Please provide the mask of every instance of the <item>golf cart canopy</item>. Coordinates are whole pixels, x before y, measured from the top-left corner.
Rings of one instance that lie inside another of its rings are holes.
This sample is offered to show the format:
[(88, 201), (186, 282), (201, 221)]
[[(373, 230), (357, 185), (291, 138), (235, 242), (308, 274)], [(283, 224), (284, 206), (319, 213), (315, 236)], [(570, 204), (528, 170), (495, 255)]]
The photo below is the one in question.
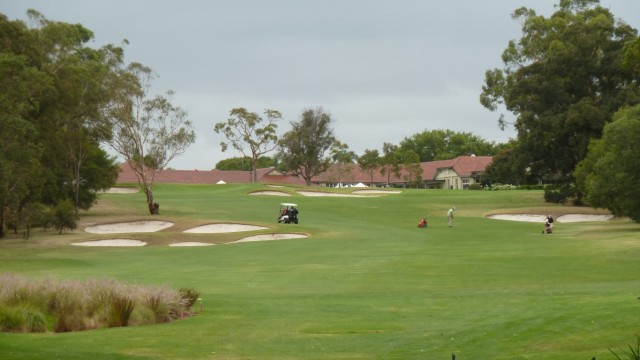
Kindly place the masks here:
[(279, 205), (283, 206), (290, 207), (297, 207), (297, 204), (293, 203), (282, 203)]

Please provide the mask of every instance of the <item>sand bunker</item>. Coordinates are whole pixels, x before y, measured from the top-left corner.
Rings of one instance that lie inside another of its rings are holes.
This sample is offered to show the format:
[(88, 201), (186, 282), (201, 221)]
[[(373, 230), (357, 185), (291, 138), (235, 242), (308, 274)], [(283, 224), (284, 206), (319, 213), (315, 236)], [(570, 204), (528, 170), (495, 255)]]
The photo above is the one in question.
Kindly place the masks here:
[(224, 223), (219, 224), (211, 224), (200, 226), (190, 229), (183, 231), (186, 233), (221, 233), (236, 232), (251, 231), (269, 229), (266, 227), (251, 225), (242, 224)]
[(79, 246), (105, 247), (123, 247), (140, 246), (144, 246), (148, 243), (138, 240), (126, 239), (110, 239), (109, 240), (87, 241), (89, 242), (72, 243), (72, 245)]
[(249, 194), (252, 195), (263, 195), (282, 196), (292, 196), (289, 194), (284, 192), (278, 191), (256, 191), (258, 192), (253, 192)]
[(355, 190), (357, 191), (353, 191), (352, 194), (358, 194), (362, 195), (373, 194), (397, 194), (401, 193), (401, 191), (383, 190)]
[(315, 191), (298, 191), (299, 194), (306, 196), (313, 196), (340, 197), (357, 197), (362, 198), (367, 196), (347, 194), (334, 193)]
[(104, 193), (124, 194), (136, 193), (140, 190), (138, 188), (134, 188), (130, 187), (127, 188), (123, 187), (112, 187), (112, 188), (105, 190)]
[(608, 221), (612, 219), (614, 215), (593, 215), (571, 214), (567, 214), (559, 217), (557, 219), (558, 222), (567, 223), (573, 222), (596, 221)]
[(120, 223), (97, 225), (91, 226), (85, 228), (86, 232), (97, 234), (131, 233), (136, 232), (156, 232), (170, 227), (174, 225), (172, 222), (160, 221), (136, 221), (132, 222)]
[(173, 243), (168, 246), (173, 247), (183, 247), (202, 246), (212, 246), (216, 244), (203, 243), (201, 242), (180, 242), (178, 243)]
[(232, 242), (233, 243), (238, 243), (249, 242), (260, 241), (279, 240), (288, 239), (303, 238), (307, 238), (308, 236), (304, 234), (277, 234), (265, 234), (246, 237), (242, 239)]
[[(608, 221), (614, 217), (611, 215), (601, 215), (579, 214), (568, 214), (557, 217), (556, 221), (562, 223), (576, 222), (597, 221)], [(488, 218), (502, 220), (518, 221), (529, 222), (539, 222), (541, 223), (545, 221), (547, 215), (529, 214), (498, 214), (486, 216)]]

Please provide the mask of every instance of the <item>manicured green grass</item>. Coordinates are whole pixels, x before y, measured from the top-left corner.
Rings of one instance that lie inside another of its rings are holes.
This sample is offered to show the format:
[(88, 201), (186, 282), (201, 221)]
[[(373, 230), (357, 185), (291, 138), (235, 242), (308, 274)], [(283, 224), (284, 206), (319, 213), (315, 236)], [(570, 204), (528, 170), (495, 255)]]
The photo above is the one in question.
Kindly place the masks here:
[[(542, 201), (542, 192), (405, 190), (401, 193), (367, 198), (307, 197), (295, 193), (296, 188), (281, 188), (294, 196), (247, 195), (253, 191), (275, 189), (257, 185), (158, 185), (155, 198), (161, 205), (161, 216), (146, 215), (143, 194), (104, 194), (98, 207), (83, 216), (81, 224), (152, 219), (175, 221), (176, 226), (158, 233), (117, 235), (147, 241), (150, 245), (140, 248), (89, 248), (70, 246), (70, 242), (110, 238), (105, 235), (86, 234), (80, 230), (60, 236), (39, 232), (31, 240), (10, 239), (0, 241), (0, 272), (14, 272), (33, 277), (48, 275), (72, 279), (111, 278), (130, 283), (198, 288), (203, 297), (203, 313), (171, 324), (56, 334), (0, 334), (0, 347), (5, 358), (127, 359), (450, 359), (453, 353), (460, 359), (611, 359), (610, 349), (627, 348), (638, 336), (640, 227), (626, 220), (597, 223), (557, 224), (553, 235), (541, 235), (542, 224), (510, 222), (483, 218), (490, 213), (593, 213), (592, 209), (551, 206)], [(212, 222), (235, 222), (269, 226), (270, 230), (227, 234), (183, 234), (183, 229)], [(251, 234), (297, 232), (310, 234), (304, 239), (225, 244)], [(300, 225), (275, 223), (280, 201), (299, 203)], [(175, 241), (203, 241), (222, 245), (206, 247), (167, 247)], [(447, 228), (445, 214), (449, 206), (456, 206), (455, 227)], [(428, 215), (429, 227), (421, 230), (415, 225), (422, 216)]]

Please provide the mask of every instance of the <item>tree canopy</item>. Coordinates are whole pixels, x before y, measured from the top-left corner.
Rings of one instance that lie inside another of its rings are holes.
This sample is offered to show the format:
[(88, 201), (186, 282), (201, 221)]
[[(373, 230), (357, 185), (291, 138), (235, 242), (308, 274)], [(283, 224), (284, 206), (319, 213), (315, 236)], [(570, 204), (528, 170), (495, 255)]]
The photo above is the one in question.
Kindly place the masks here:
[(35, 209), (37, 203), (53, 206), (68, 200), (76, 210), (87, 209), (95, 202), (97, 191), (110, 187), (116, 180), (118, 168), (113, 158), (100, 148), (100, 143), (109, 132), (110, 122), (105, 116), (112, 94), (109, 78), (123, 62), (123, 49), (109, 45), (96, 49), (86, 46), (93, 39), (93, 33), (81, 25), (50, 21), (33, 9), (27, 14), (33, 27), (28, 27), (23, 21), (11, 21), (0, 13), (0, 238), (4, 235), (5, 221), (11, 214), (14, 230), (20, 226), (26, 209)]
[(636, 40), (637, 31), (623, 22), (615, 19), (608, 9), (601, 7), (598, 0), (561, 0), (554, 13), (548, 18), (537, 14), (534, 10), (522, 7), (514, 11), (513, 18), (522, 23), (522, 36), (519, 41), (510, 41), (502, 56), (505, 68), (486, 71), (480, 102), (487, 108), (495, 112), (501, 104), (516, 116), (517, 146), (512, 149), (509, 156), (515, 157), (512, 163), (521, 167), (517, 173), (526, 174), (525, 169), (538, 180), (551, 175), (564, 183), (573, 183), (572, 174), (578, 162), (586, 156), (589, 140), (601, 137), (603, 127), (610, 121), (613, 113), (622, 106), (640, 102), (640, 90), (631, 70), (622, 67), (625, 45)]
[[(214, 129), (215, 133), (223, 133), (227, 140), (220, 143), (223, 152), (226, 151), (229, 145), (240, 152), (251, 160), (252, 182), (256, 183), (257, 179), (256, 169), (259, 157), (272, 151), (277, 147), (277, 139), (276, 132), (277, 126), (276, 121), (283, 117), (279, 111), (268, 109), (264, 111), (266, 123), (262, 127), (260, 126), (265, 120), (256, 113), (250, 112), (243, 108), (235, 108), (230, 111), (230, 116), (226, 122), (220, 122), (215, 124)], [(244, 149), (246, 145), (249, 149)]]
[(109, 141), (110, 146), (123, 157), (136, 175), (139, 183), (146, 196), (149, 210), (151, 214), (157, 214), (157, 208), (154, 201), (153, 186), (157, 172), (167, 166), (170, 161), (183, 153), (195, 140), (195, 134), (192, 124), (187, 118), (187, 112), (181, 108), (171, 104), (170, 98), (174, 92), (169, 91), (164, 95), (157, 95), (153, 97), (149, 94), (150, 84), (156, 75), (151, 69), (138, 63), (133, 63), (121, 74), (124, 79), (119, 98), (114, 102), (111, 112), (113, 119), (113, 136)]
[(487, 141), (476, 135), (466, 132), (456, 132), (451, 130), (437, 129), (438, 130), (425, 131), (415, 134), (410, 137), (406, 137), (400, 142), (399, 148), (402, 153), (410, 150), (414, 151), (422, 162), (451, 159), (460, 156), (473, 154), (480, 155), (493, 155), (498, 152), (499, 147), (493, 142)]
[(640, 194), (637, 189), (637, 180), (640, 176), (640, 141), (640, 104), (634, 107), (622, 109), (614, 115), (614, 121), (606, 125), (601, 139), (593, 139), (590, 145), (588, 156), (580, 162), (576, 170), (576, 176), (579, 186), (584, 193), (586, 201), (592, 206), (607, 209), (617, 216), (627, 216), (636, 222), (640, 222)]
[(282, 165), (285, 170), (302, 179), (304, 179), (306, 184), (310, 186), (312, 177), (321, 173), (327, 170), (331, 163), (331, 158), (325, 154), (334, 146), (337, 140), (333, 134), (332, 121), (331, 115), (320, 108), (304, 110), (300, 117), (300, 121), (296, 122), (291, 122), (291, 130), (284, 134), (279, 141), (279, 156), (282, 162)]
[[(252, 171), (252, 159), (248, 157), (235, 157), (222, 160), (216, 163), (215, 170), (229, 170)], [(258, 168), (262, 168), (273, 167), (277, 166), (277, 162), (274, 158), (267, 156), (261, 156), (257, 159), (256, 166)]]

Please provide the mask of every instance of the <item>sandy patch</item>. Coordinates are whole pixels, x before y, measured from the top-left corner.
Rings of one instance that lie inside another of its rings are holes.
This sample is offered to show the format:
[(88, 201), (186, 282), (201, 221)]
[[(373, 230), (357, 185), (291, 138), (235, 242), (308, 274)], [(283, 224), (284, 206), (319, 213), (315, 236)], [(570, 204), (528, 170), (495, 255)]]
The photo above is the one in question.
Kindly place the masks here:
[(251, 231), (269, 229), (266, 227), (251, 225), (242, 224), (224, 223), (219, 224), (211, 224), (200, 226), (190, 229), (183, 231), (186, 233), (221, 233), (236, 232)]
[(203, 243), (201, 242), (180, 242), (178, 243), (173, 243), (168, 245), (171, 247), (184, 247), (203, 246), (212, 246), (216, 244)]
[(138, 240), (126, 239), (109, 239), (109, 240), (87, 241), (89, 242), (72, 243), (72, 245), (79, 246), (106, 247), (135, 247), (144, 246), (148, 243)]
[(232, 242), (233, 243), (241, 243), (246, 242), (263, 241), (277, 240), (290, 239), (303, 238), (307, 238), (308, 236), (304, 234), (264, 234), (258, 235), (248, 237)]
[(298, 191), (299, 194), (306, 196), (313, 196), (320, 197), (318, 196), (335, 197), (357, 197), (362, 198), (367, 196), (365, 196), (348, 194), (334, 193), (325, 192), (317, 191)]
[(86, 227), (85, 231), (90, 233), (99, 234), (128, 233), (139, 232), (156, 232), (170, 227), (174, 225), (172, 222), (160, 221), (136, 221), (132, 222), (108, 224), (97, 225)]
[(139, 190), (138, 188), (134, 188), (116, 187), (112, 187), (112, 188), (105, 190), (104, 193), (123, 194), (137, 193)]
[(565, 215), (559, 216), (556, 220), (563, 223), (577, 222), (596, 221), (608, 221), (612, 219), (614, 215), (594, 215), (572, 214), (567, 214)]
[[(555, 221), (562, 223), (579, 222), (594, 221), (608, 221), (614, 217), (611, 215), (601, 215), (579, 214), (568, 214), (558, 217)], [(529, 222), (537, 222), (544, 223), (547, 215), (529, 214), (497, 214), (487, 216), (487, 218), (502, 220), (518, 221)]]
[(544, 222), (547, 216), (544, 215), (526, 214), (498, 214), (494, 215), (490, 215), (486, 218), (501, 220), (517, 221), (528, 222)]
[(352, 194), (365, 194), (363, 195), (370, 194), (397, 194), (401, 193), (401, 191), (381, 190), (355, 190), (357, 191), (353, 191)]
[(252, 195), (263, 195), (282, 196), (292, 196), (289, 194), (284, 192), (278, 191), (256, 191), (258, 192), (253, 192), (249, 194)]

